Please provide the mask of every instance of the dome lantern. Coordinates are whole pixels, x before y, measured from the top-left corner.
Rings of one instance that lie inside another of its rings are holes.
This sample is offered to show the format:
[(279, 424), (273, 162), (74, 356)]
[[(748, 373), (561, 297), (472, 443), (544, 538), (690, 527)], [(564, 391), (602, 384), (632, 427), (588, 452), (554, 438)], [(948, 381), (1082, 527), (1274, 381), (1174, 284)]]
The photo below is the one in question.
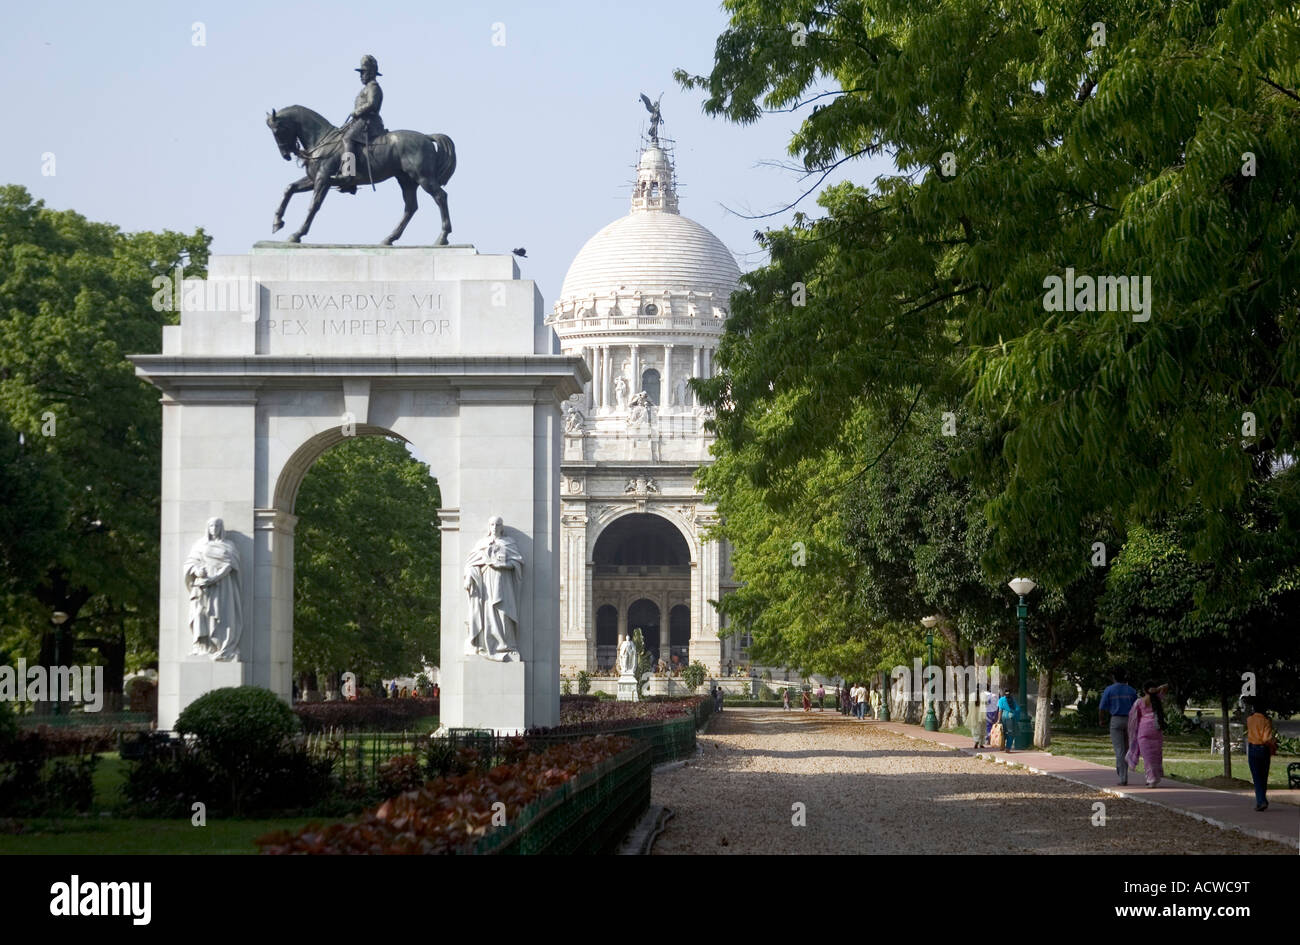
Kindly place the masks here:
[(668, 154), (656, 143), (644, 149), (638, 162), (636, 183), (631, 202), (631, 212), (656, 211), (678, 214), (678, 205), (673, 164)]

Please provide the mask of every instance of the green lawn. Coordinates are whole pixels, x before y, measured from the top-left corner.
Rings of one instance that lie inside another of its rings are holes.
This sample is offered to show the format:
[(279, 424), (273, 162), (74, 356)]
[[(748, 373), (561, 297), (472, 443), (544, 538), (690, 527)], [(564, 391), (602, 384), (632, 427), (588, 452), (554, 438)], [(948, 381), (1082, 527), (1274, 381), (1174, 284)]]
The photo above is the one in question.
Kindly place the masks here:
[(150, 820), (92, 816), (85, 817), (24, 820), (22, 834), (0, 833), (0, 854), (67, 854), (86, 855), (109, 854), (254, 854), (259, 851), (253, 839), (272, 830), (283, 829), (295, 830), (312, 822), (325, 823), (323, 818), (305, 818), (270, 820), (210, 820), (205, 827), (194, 827), (189, 820)]
[[(1223, 776), (1223, 760), (1221, 755), (1212, 755), (1203, 741), (1192, 735), (1165, 735), (1163, 750), (1165, 776), (1197, 784)], [(1114, 764), (1114, 754), (1108, 733), (1083, 733), (1068, 731), (1053, 733), (1049, 753), (1110, 766)], [(1270, 788), (1287, 788), (1286, 766), (1289, 762), (1300, 761), (1296, 756), (1277, 755), (1273, 758), (1268, 781)], [(1234, 750), (1231, 757), (1232, 777), (1245, 783), (1240, 786), (1249, 787), (1251, 782), (1249, 767), (1244, 754)]]
[[(1211, 755), (1208, 746), (1194, 735), (1166, 735), (1164, 739), (1164, 769), (1166, 777), (1196, 783), (1219, 780), (1209, 786), (1224, 787), (1222, 755)], [(1047, 751), (1054, 755), (1079, 759), (1111, 767), (1115, 760), (1108, 732), (1081, 732), (1066, 730), (1052, 732), (1052, 743)], [(1272, 759), (1268, 781), (1270, 788), (1287, 788), (1287, 763), (1300, 761), (1300, 757), (1279, 755)], [(1231, 758), (1233, 778), (1240, 782), (1240, 787), (1251, 787), (1251, 778), (1245, 754), (1234, 751)], [(970, 737), (968, 726), (957, 726), (943, 731)]]

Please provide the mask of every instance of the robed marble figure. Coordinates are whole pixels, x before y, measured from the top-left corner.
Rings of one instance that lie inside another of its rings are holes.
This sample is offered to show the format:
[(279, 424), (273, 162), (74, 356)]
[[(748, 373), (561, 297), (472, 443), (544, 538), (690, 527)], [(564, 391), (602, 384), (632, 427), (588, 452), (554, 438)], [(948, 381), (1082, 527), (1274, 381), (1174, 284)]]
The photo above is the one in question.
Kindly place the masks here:
[(184, 579), (190, 602), (190, 627), (192, 634), (192, 655), (208, 655), (212, 660), (229, 661), (237, 659), (243, 621), (240, 586), (240, 559), (235, 544), (225, 537), (223, 519), (212, 518), (207, 521), (206, 537), (197, 541), (190, 550), (184, 565)]
[(499, 661), (519, 658), (518, 643), (519, 605), (523, 558), (514, 541), (505, 535), (502, 517), (491, 516), (486, 533), (475, 546), (467, 560), (464, 586), (470, 600), (466, 652)]
[(635, 642), (627, 636), (623, 636), (617, 650), (617, 662), (620, 675), (627, 676), (636, 676), (637, 658)]

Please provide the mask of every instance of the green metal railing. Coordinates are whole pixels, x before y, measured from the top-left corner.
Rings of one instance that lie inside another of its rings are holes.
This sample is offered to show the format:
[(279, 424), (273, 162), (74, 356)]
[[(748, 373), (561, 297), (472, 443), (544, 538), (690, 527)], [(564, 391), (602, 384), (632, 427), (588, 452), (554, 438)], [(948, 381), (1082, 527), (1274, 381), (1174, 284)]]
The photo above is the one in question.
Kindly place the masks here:
[(514, 814), (506, 810), (507, 823), (487, 835), (472, 848), (474, 854), (502, 855), (569, 854), (596, 854), (613, 852), (649, 806), (653, 749), (643, 741), (581, 774)]

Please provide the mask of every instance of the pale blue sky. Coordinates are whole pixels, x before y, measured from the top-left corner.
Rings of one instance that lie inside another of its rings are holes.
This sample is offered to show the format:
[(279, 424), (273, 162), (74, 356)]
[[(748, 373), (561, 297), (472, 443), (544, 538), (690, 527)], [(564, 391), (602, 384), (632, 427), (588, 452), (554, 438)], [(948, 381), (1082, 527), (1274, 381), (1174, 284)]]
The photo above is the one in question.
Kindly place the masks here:
[[(747, 270), (760, 262), (751, 234), (778, 221), (745, 220), (727, 211), (765, 212), (782, 207), (809, 186), (796, 175), (758, 162), (784, 159), (795, 116), (778, 114), (744, 128), (702, 115), (700, 94), (680, 92), (670, 77), (675, 66), (706, 73), (726, 16), (710, 0), (668, 0), (645, 5), (619, 2), (512, 3), (384, 2), (378, 3), (162, 2), (60, 3), (9, 5), (0, 30), (0, 79), (7, 91), (8, 146), (0, 150), (0, 181), (24, 185), (53, 208), (69, 208), (128, 230), (206, 227), (218, 253), (240, 253), (270, 235), (270, 221), (283, 188), (301, 172), (279, 157), (264, 121), (268, 109), (302, 103), (341, 123), (360, 85), (355, 69), (363, 52), (379, 58), (386, 126), (449, 134), (456, 142), (459, 166), (448, 186), (454, 242), (474, 243), (482, 253), (527, 247), (523, 276), (537, 280), (549, 307), (568, 265), (588, 237), (627, 209), (638, 143), (647, 118), (637, 94), (663, 92), (664, 134), (676, 139), (682, 212), (715, 231)], [(352, 198), (331, 192), (306, 240), (310, 242), (379, 242), (401, 215), (400, 191), (389, 181)], [(439, 229), (437, 207), (425, 194), (402, 243), (431, 243)], [(302, 221), (308, 196), (291, 202), (281, 239)], [(853, 176), (864, 183), (889, 167), (857, 164)], [(56, 175), (42, 176), (44, 152), (55, 154)], [(195, 21), (205, 24), (206, 46), (191, 43)], [(492, 45), (494, 23), (504, 23), (505, 46)]]

